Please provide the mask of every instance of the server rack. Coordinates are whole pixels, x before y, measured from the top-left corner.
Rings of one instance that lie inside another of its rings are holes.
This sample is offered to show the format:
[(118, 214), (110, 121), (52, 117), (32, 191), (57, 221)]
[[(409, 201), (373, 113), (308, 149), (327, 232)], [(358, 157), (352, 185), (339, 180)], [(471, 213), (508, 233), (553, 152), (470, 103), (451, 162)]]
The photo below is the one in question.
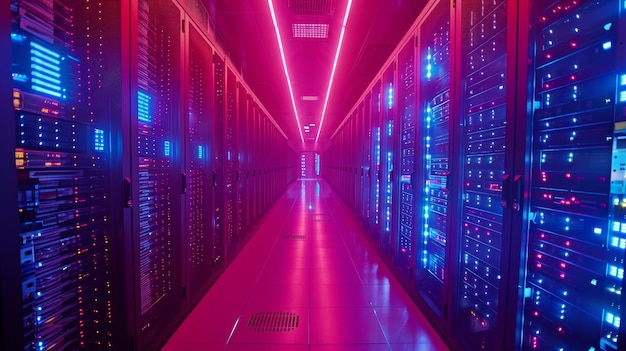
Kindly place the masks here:
[(214, 197), (214, 225), (215, 229), (214, 242), (214, 267), (218, 269), (225, 266), (225, 260), (226, 236), (224, 228), (225, 215), (224, 207), (225, 201), (224, 180), (225, 146), (224, 142), (225, 114), (225, 62), (218, 52), (214, 52), (213, 59), (213, 74), (215, 87), (214, 98), (215, 111), (213, 124), (217, 130), (213, 135), (213, 148), (215, 151), (213, 160), (213, 185), (215, 190)]
[[(121, 214), (113, 209), (111, 192), (119, 167), (111, 162), (111, 143), (120, 127), (115, 116), (123, 115), (117, 101), (104, 101), (95, 98), (97, 94), (110, 94), (111, 100), (120, 100), (121, 83), (113, 79), (122, 70), (116, 57), (108, 57), (90, 47), (104, 47), (119, 50), (120, 4), (86, 6), (82, 2), (51, 1), (43, 3), (27, 1), (4, 2), (2, 27), (3, 45), (11, 54), (3, 56), (12, 81), (1, 83), (3, 91), (10, 88), (12, 100), (4, 106), (13, 110), (7, 113), (2, 138), (2, 160), (7, 170), (2, 176), (7, 188), (3, 193), (3, 206), (8, 206), (3, 217), (7, 238), (2, 252), (3, 346), (10, 350), (64, 348), (107, 348), (125, 338), (125, 330), (113, 330), (112, 324), (125, 318), (111, 314), (114, 299), (121, 310), (125, 307), (119, 293), (125, 289), (124, 280), (114, 274), (116, 254), (110, 251), (113, 244), (121, 244), (110, 219), (119, 219)], [(104, 9), (118, 16), (99, 15)]]
[(416, 164), (421, 165), (421, 152), (416, 152), (416, 137), (419, 132), (416, 121), (416, 86), (415, 82), (416, 64), (415, 56), (416, 38), (411, 36), (398, 55), (398, 75), (397, 96), (399, 118), (398, 135), (399, 162), (400, 166), (398, 178), (399, 182), (397, 200), (397, 204), (393, 210), (398, 217), (397, 229), (394, 233), (394, 263), (397, 268), (407, 279), (411, 279), (414, 263), (415, 220), (416, 214), (415, 202), (416, 188), (414, 183), (416, 176)]
[[(21, 266), (15, 263), (20, 262), (20, 244), (18, 240), (3, 240), (3, 244), (0, 248), (0, 349), (7, 350), (18, 350), (23, 348), (24, 343), (22, 338), (15, 336), (24, 334), (22, 321), (15, 317), (21, 314), (22, 304), (13, 302), (22, 300), (21, 287)], [(12, 83), (9, 79), (12, 73), (12, 48), (10, 35), (2, 35), (0, 39), (0, 47), (4, 48), (5, 55), (0, 58), (0, 102), (1, 113), (5, 116), (11, 116), (15, 115), (12, 102)], [(0, 217), (0, 225), (6, 233), (19, 233), (19, 219), (18, 212), (14, 210), (18, 205), (17, 187), (5, 187), (0, 198), (0, 209), (4, 215)], [(15, 168), (15, 160), (14, 151), (16, 144), (16, 133), (10, 133), (0, 138), (0, 168), (8, 170)], [(0, 11), (0, 33), (11, 33), (11, 9), (6, 7)], [(0, 177), (1, 184), (17, 184), (17, 176), (15, 172), (1, 172)], [(12, 131), (16, 129), (16, 123), (15, 118), (6, 118), (3, 124), (5, 130)]]
[(214, 222), (214, 201), (215, 187), (213, 183), (214, 157), (213, 136), (216, 132), (213, 116), (214, 108), (213, 93), (214, 89), (212, 60), (213, 56), (213, 49), (193, 22), (188, 22), (187, 65), (186, 85), (187, 89), (186, 106), (185, 110), (187, 114), (185, 155), (186, 165), (184, 180), (186, 199), (185, 215), (186, 213), (185, 261), (187, 275), (185, 285), (187, 298), (193, 302), (203, 293), (214, 272), (214, 261), (221, 253), (215, 251), (215, 246), (220, 244), (222, 240), (216, 240)]
[(374, 85), (371, 92), (371, 113), (372, 157), (372, 167), (373, 187), (371, 195), (372, 211), (370, 222), (370, 233), (375, 241), (379, 242), (381, 234), (381, 225), (382, 183), (382, 172), (381, 135), (382, 131), (380, 119), (381, 97), (381, 82), (377, 81)]
[(501, 201), (508, 202), (507, 190), (512, 184), (513, 138), (509, 126), (514, 126), (514, 111), (514, 99), (515, 53), (516, 39), (512, 28), (516, 28), (514, 8), (512, 1), (502, 0), (483, 4), (468, 2), (460, 5), (460, 57), (467, 58), (460, 63), (459, 79), (463, 88), (460, 94), (460, 118), (464, 127), (462, 131), (459, 162), (462, 202), (460, 208), (461, 223), (456, 226), (460, 232), (458, 237), (459, 255), (459, 271), (455, 279), (454, 334), (462, 345), (467, 348), (500, 349), (503, 344), (504, 310), (506, 302), (507, 287), (503, 278), (508, 276), (508, 245), (512, 239), (508, 234), (511, 230), (509, 211), (501, 206)]
[(136, 109), (130, 122), (132, 134), (135, 141), (131, 156), (133, 188), (132, 226), (135, 293), (135, 332), (137, 348), (146, 349), (159, 338), (175, 316), (179, 315), (183, 308), (182, 231), (183, 233), (181, 165), (182, 155), (182, 132), (183, 54), (182, 11), (176, 4), (170, 1), (139, 0), (136, 25), (137, 45), (133, 55), (136, 60), (136, 76), (131, 86), (136, 95)]
[(363, 203), (362, 202), (361, 212), (362, 220), (367, 226), (369, 228), (371, 213), (372, 165), (372, 149), (371, 142), (372, 138), (371, 125), (371, 95), (368, 95), (361, 106), (363, 122), (361, 148), (362, 158), (361, 170), (363, 179), (363, 183), (361, 188)]
[(247, 236), (249, 223), (247, 208), (248, 198), (247, 173), (247, 161), (249, 152), (248, 141), (248, 128), (249, 96), (245, 87), (240, 85), (238, 95), (239, 108), (238, 121), (238, 151), (236, 156), (237, 164), (237, 197), (238, 239), (242, 240)]
[(225, 144), (224, 175), (225, 222), (226, 257), (229, 260), (236, 247), (237, 241), (237, 206), (238, 194), (237, 183), (237, 141), (237, 117), (238, 113), (237, 98), (237, 78), (229, 67), (226, 68), (226, 85), (225, 96), (226, 100), (225, 133), (224, 138)]
[(354, 121), (353, 126), (353, 140), (354, 144), (352, 145), (353, 151), (356, 156), (353, 160), (354, 187), (352, 187), (354, 202), (354, 211), (357, 216), (362, 203), (361, 192), (362, 172), (361, 170), (362, 156), (360, 152), (361, 138), (362, 133), (360, 132), (362, 127), (362, 120), (361, 122), (362, 111), (358, 107), (355, 111)]
[(393, 207), (394, 196), (397, 183), (395, 176), (395, 164), (397, 157), (395, 153), (395, 140), (397, 126), (396, 115), (396, 104), (397, 100), (396, 91), (397, 86), (395, 82), (396, 68), (396, 63), (392, 62), (382, 75), (381, 98), (381, 172), (382, 176), (381, 185), (381, 226), (380, 245), (382, 252), (386, 255), (391, 256), (393, 246), (393, 239), (396, 228), (394, 217), (398, 215)]
[(623, 222), (624, 174), (624, 137), (626, 74), (624, 67), (624, 4), (620, 1), (590, 1), (571, 3), (540, 1), (531, 5), (533, 28), (530, 47), (535, 52), (534, 71), (528, 80), (534, 81), (532, 93), (533, 110), (530, 121), (532, 137), (529, 191), (528, 224), (524, 285), (526, 294), (523, 311), (522, 349), (586, 349), (617, 350), (623, 302), (622, 292), (626, 238)]
[(453, 136), (453, 127), (450, 102), (452, 93), (451, 88), (452, 71), (451, 60), (451, 10), (446, 2), (440, 0), (430, 11), (418, 28), (418, 72), (417, 79), (419, 103), (417, 124), (422, 128), (417, 143), (417, 153), (423, 155), (424, 159), (417, 163), (424, 166), (418, 168), (419, 174), (416, 192), (419, 196), (416, 200), (416, 206), (421, 210), (415, 214), (419, 217), (420, 234), (416, 240), (415, 289), (439, 316), (443, 315), (446, 302), (447, 265), (450, 249), (448, 234), (451, 230), (451, 222), (448, 217), (450, 201), (455, 200), (450, 197), (451, 177), (451, 155)]

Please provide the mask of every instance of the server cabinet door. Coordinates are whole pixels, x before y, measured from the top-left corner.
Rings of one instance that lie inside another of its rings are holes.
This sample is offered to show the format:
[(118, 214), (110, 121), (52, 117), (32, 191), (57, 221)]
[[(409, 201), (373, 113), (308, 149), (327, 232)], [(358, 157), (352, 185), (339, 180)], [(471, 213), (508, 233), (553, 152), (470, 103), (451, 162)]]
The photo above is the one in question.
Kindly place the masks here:
[(248, 154), (249, 152), (247, 133), (247, 126), (249, 103), (247, 90), (240, 84), (238, 101), (239, 103), (238, 126), (237, 130), (238, 136), (237, 165), (238, 163), (237, 178), (237, 199), (238, 235), (240, 240), (247, 236), (248, 224), (248, 216), (247, 207), (248, 199), (247, 195), (248, 191), (246, 175)]
[(456, 12), (459, 25), (459, 84), (454, 85), (460, 87), (460, 143), (458, 162), (461, 196), (461, 213), (455, 226), (461, 235), (455, 241), (459, 254), (455, 263), (455, 291), (454, 308), (450, 317), (453, 333), (462, 346), (468, 349), (503, 350), (504, 320), (510, 275), (509, 265), (514, 259), (510, 250), (511, 243), (520, 238), (519, 227), (514, 232), (511, 224), (513, 188), (521, 179), (513, 176), (515, 117), (515, 94), (516, 30), (508, 30), (517, 27), (517, 2), (512, 0), (496, 0), (487, 2), (465, 1), (461, 3)]
[(382, 170), (381, 139), (381, 124), (380, 120), (381, 94), (381, 82), (379, 81), (374, 86), (371, 93), (371, 119), (372, 139), (371, 143), (372, 147), (372, 167), (371, 165), (373, 179), (371, 196), (372, 210), (370, 222), (370, 234), (375, 241), (380, 242), (381, 227), (382, 193)]
[(421, 228), (419, 237), (416, 241), (416, 260), (415, 287), (418, 292), (438, 315), (442, 316), (445, 301), (446, 265), (450, 227), (448, 217), (450, 167), (451, 117), (450, 96), (451, 79), (450, 9), (448, 2), (440, 1), (432, 7), (418, 29), (418, 61), (420, 66), (418, 83), (420, 136), (418, 154), (423, 154), (425, 158), (418, 163), (425, 165), (420, 170), (419, 181), (416, 185), (419, 196), (418, 204), (421, 211), (415, 215), (420, 217)]
[(400, 160), (399, 175), (399, 196), (394, 211), (398, 213), (398, 220), (394, 248), (394, 265), (403, 276), (408, 279), (412, 279), (415, 233), (415, 204), (416, 188), (414, 183), (416, 164), (421, 165), (421, 158), (416, 157), (416, 138), (418, 131), (416, 123), (416, 88), (415, 39), (413, 35), (398, 54), (398, 76), (397, 99), (399, 118), (399, 156)]
[(136, 147), (132, 154), (134, 159), (133, 230), (135, 261), (134, 279), (136, 286), (136, 322), (137, 348), (145, 349), (154, 344), (175, 316), (181, 312), (183, 299), (182, 278), (182, 205), (181, 201), (182, 187), (181, 177), (182, 171), (181, 115), (182, 71), (181, 59), (182, 51), (181, 11), (173, 2), (160, 0), (139, 0), (137, 12), (136, 83), (136, 117), (131, 122)]
[(395, 135), (397, 126), (396, 117), (396, 91), (395, 76), (396, 70), (394, 61), (385, 71), (382, 78), (381, 103), (381, 171), (382, 175), (381, 184), (381, 225), (380, 246), (383, 253), (387, 255), (392, 255), (392, 237), (395, 229), (394, 219), (397, 214), (393, 206), (395, 181), (394, 168), (395, 159), (397, 158), (395, 144)]
[(214, 129), (213, 133), (212, 172), (214, 192), (214, 227), (213, 246), (214, 268), (218, 269), (224, 266), (225, 262), (224, 257), (225, 251), (224, 228), (224, 166), (224, 140), (225, 90), (225, 63), (223, 58), (214, 53), (213, 60), (213, 66), (215, 89), (214, 95), (215, 113), (213, 123)]
[(0, 102), (0, 112), (3, 116), (7, 116), (3, 122), (3, 131), (0, 135), (0, 166), (4, 171), (0, 173), (0, 182), (6, 186), (0, 195), (0, 210), (3, 214), (0, 218), (0, 227), (8, 234), (3, 234), (3, 244), (0, 249), (0, 350), (16, 350), (23, 349), (26, 343), (23, 337), (24, 333), (23, 318), (23, 303), (21, 291), (22, 274), (20, 255), (20, 245), (19, 240), (8, 240), (4, 239), (11, 236), (15, 239), (19, 230), (18, 202), (17, 179), (17, 172), (13, 171), (15, 164), (16, 132), (17, 120), (11, 98), (13, 89), (12, 75), (13, 63), (11, 36), (12, 31), (11, 10), (7, 5), (0, 9), (0, 45), (5, 53), (0, 58), (0, 94), (2, 98)]
[(367, 228), (370, 228), (371, 212), (371, 204), (372, 180), (372, 145), (371, 104), (371, 94), (368, 94), (365, 98), (363, 104), (363, 142), (361, 146), (363, 157), (362, 165), (363, 179), (363, 184), (361, 189), (363, 202), (362, 205), (362, 219)]
[(237, 82), (236, 77), (229, 67), (227, 68), (226, 89), (226, 114), (224, 136), (225, 147), (224, 170), (224, 183), (225, 219), (224, 224), (226, 244), (226, 257), (230, 261), (230, 255), (234, 252), (237, 242), (237, 184), (237, 118)]
[[(120, 200), (119, 177), (123, 161), (110, 144), (120, 132), (120, 119), (124, 114), (120, 104), (122, 91), (120, 55), (121, 4), (94, 4), (88, 7), (86, 1), (12, 1), (3, 3), (3, 15), (9, 10), (12, 17), (2, 24), (2, 37), (8, 41), (10, 55), (3, 51), (3, 62), (11, 73), (12, 80), (2, 85), (2, 93), (12, 88), (12, 112), (3, 115), (9, 122), (3, 121), (2, 154), (13, 158), (9, 167), (3, 169), (3, 196), (12, 196), (3, 203), (3, 220), (13, 221), (3, 229), (2, 249), (13, 251), (2, 257), (3, 298), (13, 298), (9, 305), (2, 305), (3, 318), (15, 318), (2, 329), (15, 334), (4, 334), (7, 350), (69, 350), (123, 347), (118, 341), (128, 342), (128, 335), (124, 321), (125, 272), (118, 263), (124, 248), (123, 239), (114, 234), (113, 225), (121, 225), (121, 202), (113, 204), (111, 200)], [(15, 289), (8, 292), (5, 279), (11, 279)], [(112, 314), (113, 309), (120, 312), (121, 319)], [(15, 275), (5, 275), (9, 267)], [(10, 266), (4, 266), (6, 259), (11, 259)]]
[(532, 79), (534, 86), (532, 121), (532, 153), (529, 220), (527, 243), (527, 261), (524, 286), (526, 290), (523, 315), (522, 350), (580, 349), (585, 350), (617, 350), (623, 300), (622, 295), (626, 241), (624, 166), (626, 158), (625, 104), (626, 100), (626, 71), (624, 67), (624, 41), (626, 37), (622, 0), (574, 2), (554, 1), (532, 2), (532, 20), (533, 28), (531, 48), (536, 54)]
[(193, 301), (198, 297), (212, 275), (214, 255), (213, 246), (214, 226), (214, 205), (213, 200), (214, 192), (211, 163), (213, 159), (212, 136), (214, 129), (212, 122), (214, 108), (212, 95), (214, 90), (212, 64), (213, 51), (207, 40), (199, 33), (195, 26), (190, 24), (187, 49), (186, 106), (187, 120), (184, 139), (186, 153), (185, 157), (186, 167), (185, 171), (186, 201), (185, 211), (186, 221), (186, 234), (185, 243), (186, 257), (185, 261), (186, 271), (186, 285), (188, 297)]

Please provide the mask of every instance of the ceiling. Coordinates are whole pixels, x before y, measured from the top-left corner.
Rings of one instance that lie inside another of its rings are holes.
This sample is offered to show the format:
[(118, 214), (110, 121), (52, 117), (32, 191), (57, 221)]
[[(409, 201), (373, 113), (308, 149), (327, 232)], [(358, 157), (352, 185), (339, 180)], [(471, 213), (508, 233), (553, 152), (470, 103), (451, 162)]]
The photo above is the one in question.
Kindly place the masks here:
[[(318, 143), (314, 143), (319, 129), (322, 112), (348, 0), (272, 0), (284, 50), (285, 58), (293, 90), (293, 95), (301, 126), (298, 127), (269, 7), (268, 0), (204, 0), (217, 38), (232, 64), (288, 137), (291, 146), (295, 149), (321, 149), (319, 145), (328, 145), (328, 139), (357, 101), (424, 7), (426, 0), (353, 0), (339, 57), (327, 108)], [(306, 142), (302, 143), (301, 134)]]

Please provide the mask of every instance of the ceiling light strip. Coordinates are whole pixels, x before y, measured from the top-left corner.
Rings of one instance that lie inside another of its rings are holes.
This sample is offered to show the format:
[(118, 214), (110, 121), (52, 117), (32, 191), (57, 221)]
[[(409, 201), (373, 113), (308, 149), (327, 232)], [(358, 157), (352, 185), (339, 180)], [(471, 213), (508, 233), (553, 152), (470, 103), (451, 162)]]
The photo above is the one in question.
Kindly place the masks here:
[(298, 128), (299, 133), (302, 143), (304, 143), (304, 139), (303, 135), (300, 121), (295, 102), (293, 90), (287, 66), (283, 47), (279, 29), (276, 17), (272, 0), (268, 0), (268, 3), (276, 35), (279, 47), (284, 70), (287, 81), (291, 99), (292, 104)]
[(324, 104), (317, 134), (315, 141), (317, 143), (319, 139), (325, 117), (328, 102), (332, 85), (335, 72), (339, 56), (341, 49), (347, 23), (352, 3), (352, 0), (348, 0), (346, 11), (344, 17), (340, 36), (332, 69), (330, 77), (326, 96)]

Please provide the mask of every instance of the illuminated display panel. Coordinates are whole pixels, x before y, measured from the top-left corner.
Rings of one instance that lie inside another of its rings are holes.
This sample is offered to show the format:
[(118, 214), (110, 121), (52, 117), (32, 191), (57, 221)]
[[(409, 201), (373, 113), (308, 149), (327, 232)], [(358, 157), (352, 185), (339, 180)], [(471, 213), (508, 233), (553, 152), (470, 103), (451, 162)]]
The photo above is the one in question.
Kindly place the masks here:
[(400, 196), (397, 202), (399, 206), (395, 209), (399, 214), (399, 221), (395, 244), (394, 263), (399, 271), (409, 279), (412, 271), (414, 254), (413, 247), (415, 229), (414, 225), (415, 211), (415, 190), (413, 182), (415, 176), (416, 152), (416, 117), (415, 76), (416, 72), (415, 65), (415, 37), (411, 38), (398, 55), (399, 80), (398, 85), (398, 110), (400, 121), (400, 180), (399, 184)]
[(420, 111), (420, 121), (423, 132), (421, 139), (425, 156), (422, 182), (420, 189), (423, 198), (421, 202), (422, 226), (416, 252), (417, 259), (415, 287), (439, 314), (443, 313), (444, 284), (446, 280), (445, 264), (448, 239), (448, 202), (449, 196), (448, 181), (450, 169), (449, 155), (450, 129), (450, 14), (448, 3), (441, 1), (432, 11), (420, 28), (419, 61), (421, 65), (421, 72), (419, 81)]
[[(461, 114), (463, 128), (461, 137), (462, 171), (462, 197), (459, 280), (455, 326), (462, 345), (468, 349), (498, 349), (495, 345), (497, 325), (498, 296), (501, 285), (501, 260), (502, 230), (501, 184), (504, 173), (504, 164), (507, 114), (505, 80), (507, 51), (507, 0), (498, 0), (486, 2), (464, 2), (462, 6), (461, 83), (462, 89)], [(431, 153), (436, 151), (431, 147)]]
[(187, 132), (186, 137), (187, 159), (187, 208), (186, 212), (187, 220), (187, 230), (186, 245), (187, 257), (186, 262), (188, 282), (187, 287), (190, 296), (195, 296), (212, 275), (214, 255), (213, 248), (213, 198), (214, 188), (212, 182), (211, 164), (212, 160), (212, 134), (214, 130), (212, 123), (213, 101), (210, 94), (213, 90), (212, 71), (212, 49), (193, 26), (189, 27), (189, 52), (187, 90)]
[(140, 0), (138, 4), (137, 69), (137, 111), (135, 144), (136, 158), (132, 163), (135, 167), (135, 184), (137, 197), (133, 206), (136, 216), (136, 244), (135, 249), (137, 266), (134, 280), (139, 291), (137, 324), (141, 331), (137, 341), (140, 349), (152, 342), (155, 337), (181, 308), (182, 277), (179, 272), (181, 252), (181, 212), (175, 209), (181, 208), (180, 196), (181, 190), (180, 161), (181, 157), (179, 129), (180, 119), (180, 102), (179, 94), (182, 89), (180, 82), (180, 21), (178, 8), (170, 2), (165, 3), (148, 0)]
[(24, 336), (7, 336), (23, 342), (23, 350), (82, 349), (111, 348), (118, 334), (112, 327), (113, 289), (119, 288), (113, 283), (111, 247), (112, 230), (107, 220), (112, 216), (108, 197), (111, 180), (108, 139), (110, 135), (110, 111), (99, 96), (113, 94), (108, 98), (115, 98), (115, 91), (108, 91), (103, 85), (103, 74), (117, 72), (100, 50), (91, 49), (107, 44), (114, 47), (115, 40), (106, 30), (101, 5), (86, 6), (84, 1), (11, 1), (11, 33), (13, 105), (16, 124), (15, 166), (17, 186), (18, 195), (19, 233), (6, 233), (5, 241), (18, 241), (20, 246), (21, 295), (21, 315), (14, 318), (23, 322)]
[[(620, 72), (616, 72), (618, 32), (621, 1), (540, 1), (535, 4), (535, 21), (536, 27), (534, 47), (536, 51), (533, 123), (532, 184), (526, 279), (527, 296), (524, 313), (523, 349), (556, 350), (617, 350), (617, 339), (621, 318), (622, 290), (626, 241), (625, 207), (624, 172), (626, 130), (618, 122), (624, 121), (623, 113), (616, 113), (616, 88)], [(614, 115), (622, 115), (618, 121)]]

